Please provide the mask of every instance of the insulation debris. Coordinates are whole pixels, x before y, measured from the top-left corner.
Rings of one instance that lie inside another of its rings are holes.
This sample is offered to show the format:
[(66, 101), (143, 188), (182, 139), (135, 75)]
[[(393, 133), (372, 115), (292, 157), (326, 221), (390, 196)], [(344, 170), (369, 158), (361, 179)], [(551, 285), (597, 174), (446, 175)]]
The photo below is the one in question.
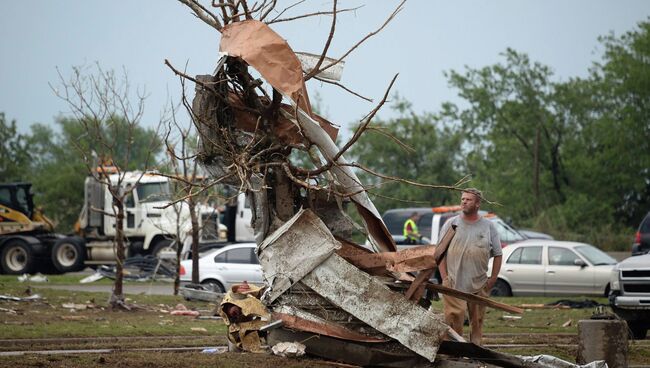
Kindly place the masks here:
[(260, 333), (260, 329), (269, 323), (271, 316), (270, 312), (266, 308), (259, 299), (262, 289), (256, 286), (245, 283), (241, 285), (235, 285), (227, 292), (218, 308), (218, 313), (223, 319), (228, 328), (228, 332), (227, 336), (228, 340), (238, 348), (242, 350), (256, 353), (260, 352), (264, 352), (261, 339), (265, 333)]

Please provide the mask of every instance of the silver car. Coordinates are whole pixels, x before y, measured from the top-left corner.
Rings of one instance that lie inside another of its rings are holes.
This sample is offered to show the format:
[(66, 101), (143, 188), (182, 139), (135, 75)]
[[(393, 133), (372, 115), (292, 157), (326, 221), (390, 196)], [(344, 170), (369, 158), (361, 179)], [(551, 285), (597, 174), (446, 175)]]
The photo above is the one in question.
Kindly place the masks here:
[(607, 296), (610, 288), (609, 284), (611, 272), (617, 261), (594, 246), (582, 243), (550, 240), (532, 239), (521, 242), (515, 243), (503, 248), (503, 261), (497, 282), (492, 291), (492, 296), (509, 296), (534, 295), (541, 296), (584, 295)]
[[(230, 245), (214, 250), (202, 255), (199, 260), (199, 282), (203, 285), (207, 286), (214, 291), (223, 293), (233, 285), (246, 281), (252, 284), (262, 285), (264, 283), (263, 278), (262, 270), (255, 252), (256, 243), (240, 243)], [(192, 259), (181, 261), (180, 278), (181, 282), (191, 282), (192, 270)]]

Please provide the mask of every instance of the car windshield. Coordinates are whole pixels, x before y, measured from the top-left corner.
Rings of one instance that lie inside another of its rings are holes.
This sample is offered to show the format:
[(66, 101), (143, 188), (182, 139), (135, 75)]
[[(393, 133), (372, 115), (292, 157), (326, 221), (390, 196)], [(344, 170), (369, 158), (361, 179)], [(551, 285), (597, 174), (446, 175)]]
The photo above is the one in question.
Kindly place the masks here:
[(490, 219), (496, 226), (501, 242), (510, 243), (516, 242), (520, 241), (525, 240), (525, 237), (516, 230), (510, 226), (501, 219), (497, 217), (492, 217), (488, 219)]
[(595, 247), (590, 245), (582, 245), (574, 248), (576, 251), (586, 258), (591, 263), (594, 265), (613, 265), (617, 263), (617, 261), (606, 253)]
[(154, 183), (138, 183), (137, 190), (138, 198), (140, 202), (147, 202), (166, 201), (171, 198), (169, 186), (167, 182), (158, 182)]

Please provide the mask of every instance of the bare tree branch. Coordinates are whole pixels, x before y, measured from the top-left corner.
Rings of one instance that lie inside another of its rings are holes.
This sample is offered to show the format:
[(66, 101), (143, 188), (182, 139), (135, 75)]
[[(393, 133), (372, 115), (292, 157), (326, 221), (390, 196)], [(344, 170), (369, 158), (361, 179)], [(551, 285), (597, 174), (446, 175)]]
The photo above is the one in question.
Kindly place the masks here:
[(221, 23), (218, 19), (216, 15), (209, 11), (196, 0), (177, 0), (179, 1), (187, 6), (194, 12), (195, 16), (210, 26), (214, 28), (221, 33), (223, 27)]
[(335, 32), (336, 21), (337, 9), (337, 0), (333, 0), (332, 20), (330, 32), (324, 46), (323, 50), (319, 59), (313, 68), (311, 72), (304, 76), (304, 81), (307, 81), (316, 75), (326, 56)]
[(314, 74), (317, 74), (328, 69), (344, 60), (347, 56), (364, 42), (371, 37), (382, 31), (390, 21), (392, 21), (397, 14), (401, 11), (404, 4), (407, 0), (402, 0), (402, 1), (393, 12), (381, 26), (376, 30), (372, 32), (367, 35), (354, 45), (345, 53), (338, 59), (327, 65), (321, 69)]
[(317, 76), (314, 76), (314, 80), (315, 79), (319, 81), (337, 86), (354, 95), (364, 100), (369, 102), (373, 102), (374, 101), (370, 98), (366, 97), (350, 89), (344, 85), (340, 83), (333, 81), (323, 79)]
[[(267, 22), (268, 25), (278, 23), (292, 21), (305, 18), (324, 15), (330, 15), (335, 14), (331, 11), (321, 11), (319, 12), (315, 12), (287, 18), (277, 19)], [(335, 12), (340, 13), (346, 12), (355, 11), (361, 8), (361, 6), (360, 7), (340, 9)]]

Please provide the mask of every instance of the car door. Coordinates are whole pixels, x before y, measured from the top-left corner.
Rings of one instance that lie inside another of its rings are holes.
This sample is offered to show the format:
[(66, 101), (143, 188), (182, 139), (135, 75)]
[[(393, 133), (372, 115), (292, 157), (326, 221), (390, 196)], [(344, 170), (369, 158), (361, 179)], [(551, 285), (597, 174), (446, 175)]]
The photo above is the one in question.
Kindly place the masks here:
[(253, 283), (259, 283), (262, 281), (261, 272), (261, 268), (254, 255), (254, 248), (250, 247), (242, 247), (230, 249), (219, 254), (215, 258), (216, 271), (220, 276), (222, 280), (226, 283), (225, 287), (228, 289), (234, 284), (242, 283), (244, 280)]
[[(547, 263), (545, 274), (545, 295), (549, 296), (558, 295), (581, 295), (594, 293), (594, 270), (575, 252), (569, 248), (548, 246)], [(576, 260), (580, 260), (587, 265), (583, 267), (575, 264)]]
[(501, 269), (500, 274), (509, 284), (514, 295), (543, 295), (544, 291), (544, 266), (542, 261), (543, 247), (535, 245), (536, 246), (521, 246), (513, 250), (506, 260)]

